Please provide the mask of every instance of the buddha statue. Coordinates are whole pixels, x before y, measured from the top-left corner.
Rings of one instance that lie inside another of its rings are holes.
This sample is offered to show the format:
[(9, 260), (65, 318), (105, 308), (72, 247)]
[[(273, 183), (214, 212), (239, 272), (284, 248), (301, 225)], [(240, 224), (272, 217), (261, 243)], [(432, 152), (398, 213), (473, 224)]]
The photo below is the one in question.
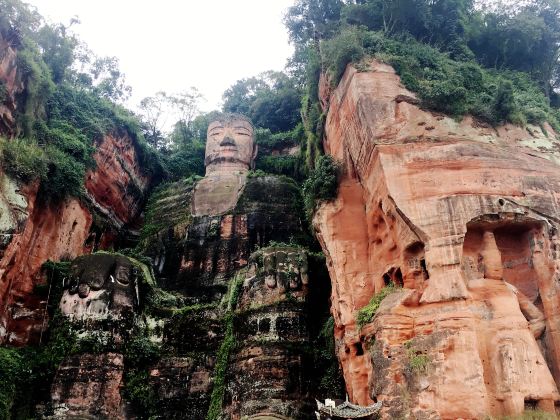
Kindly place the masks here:
[(205, 159), (206, 175), (193, 184), (181, 180), (163, 191), (154, 211), (164, 229), (146, 241), (146, 254), (152, 258), (163, 287), (185, 293), (190, 302), (195, 303), (216, 301), (227, 290), (228, 278), (236, 270), (247, 265), (249, 256), (256, 248), (265, 246), (271, 241), (290, 243), (292, 238), (305, 236), (301, 219), (302, 211), (298, 204), (301, 198), (297, 185), (287, 179), (272, 175), (249, 177), (249, 170), (254, 167), (258, 148), (255, 142), (253, 124), (244, 115), (224, 113), (217, 116), (208, 126)]
[(223, 214), (234, 207), (245, 184), (247, 172), (253, 168), (258, 149), (254, 141), (254, 130), (250, 120), (239, 114), (222, 114), (208, 126), (205, 156), (206, 176), (198, 182), (194, 193), (193, 206), (193, 214), (197, 216)]

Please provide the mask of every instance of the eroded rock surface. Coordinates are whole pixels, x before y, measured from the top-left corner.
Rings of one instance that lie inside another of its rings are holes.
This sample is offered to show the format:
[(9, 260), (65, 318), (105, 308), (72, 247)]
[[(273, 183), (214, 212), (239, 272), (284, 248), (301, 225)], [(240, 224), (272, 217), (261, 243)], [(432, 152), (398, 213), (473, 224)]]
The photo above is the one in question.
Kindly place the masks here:
[(0, 219), (0, 320), (0, 341), (18, 345), (37, 341), (49, 322), (45, 312), (46, 295), (34, 293), (35, 286), (48, 283), (48, 274), (41, 271), (42, 264), (49, 260), (56, 261), (73, 258), (96, 250), (109, 248), (118, 241), (128, 228), (134, 229), (136, 220), (143, 208), (146, 193), (150, 186), (151, 178), (141, 170), (140, 159), (133, 140), (128, 136), (108, 135), (101, 140), (94, 155), (98, 168), (88, 173), (85, 181), (88, 194), (85, 200), (70, 198), (54, 203), (38, 196), (39, 184), (24, 185), (1, 173), (0, 208), (4, 210)]
[[(308, 250), (309, 233), (305, 231), (299, 186), (291, 179), (274, 176), (255, 176), (248, 171), (255, 157), (251, 123), (244, 117), (227, 114), (209, 125), (206, 161), (207, 176), (173, 183), (156, 192), (150, 201), (141, 245), (152, 263), (152, 268), (124, 255), (101, 253), (76, 258), (68, 270), (59, 307), (76, 340), (76, 350), (60, 366), (51, 390), (56, 415), (103, 416), (118, 418), (219, 418), (223, 415), (235, 420), (255, 415), (273, 415), (305, 420), (313, 415), (313, 397), (322, 376), (315, 371), (315, 362), (326, 364), (320, 350), (310, 346), (328, 315), (329, 285), (323, 259)], [(123, 362), (110, 376), (95, 363), (116, 357)], [(118, 397), (115, 385), (119, 380), (122, 385)]]
[[(468, 118), (458, 121), (422, 110), (391, 68), (374, 61), (370, 71), (360, 72), (349, 66), (338, 87), (322, 103), (328, 103), (325, 149), (343, 165), (343, 175), (337, 200), (321, 206), (313, 221), (327, 258), (333, 286), (332, 303), (338, 352), (351, 401), (363, 404), (383, 400), (382, 416), (387, 419), (409, 414), (417, 418), (481, 418), (487, 415), (520, 414), (527, 406), (552, 411), (560, 398), (559, 311), (558, 199), (560, 192), (560, 173), (556, 135), (550, 127), (486, 127)], [(385, 299), (374, 318), (360, 329), (357, 323), (357, 311), (390, 282), (403, 288)]]
[(17, 132), (15, 117), (15, 112), (18, 106), (17, 96), (24, 91), (24, 85), (17, 72), (17, 50), (13, 47), (9, 41), (0, 34), (0, 132), (3, 136), (10, 137), (16, 136)]
[(54, 411), (54, 418), (111, 419), (123, 418), (123, 411), (122, 398), (120, 392), (123, 380), (123, 355), (116, 353), (108, 353), (106, 354), (83, 354), (74, 356), (67, 359), (59, 367), (52, 391), (52, 399)]

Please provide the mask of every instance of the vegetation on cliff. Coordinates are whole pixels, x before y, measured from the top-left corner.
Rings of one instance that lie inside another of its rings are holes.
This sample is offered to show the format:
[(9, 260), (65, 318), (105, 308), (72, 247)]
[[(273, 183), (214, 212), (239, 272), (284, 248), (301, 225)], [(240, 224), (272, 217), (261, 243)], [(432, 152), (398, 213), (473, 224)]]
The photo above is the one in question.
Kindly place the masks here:
[(368, 304), (360, 309), (357, 313), (356, 317), (358, 328), (363, 328), (367, 324), (372, 321), (383, 300), (388, 296), (394, 292), (398, 291), (398, 287), (390, 283), (389, 285), (381, 289), (381, 291), (373, 296)]
[(312, 168), (321, 152), (322, 126), (324, 116), (321, 111), (317, 89), (320, 73), (328, 74), (331, 84), (336, 85), (348, 63), (356, 63), (358, 70), (366, 70), (359, 62), (366, 57), (374, 57), (394, 66), (406, 87), (417, 93), (424, 107), (456, 116), (469, 113), (488, 123), (495, 124), (504, 122), (541, 124), (547, 120), (555, 129), (560, 127), (559, 96), (556, 90), (560, 85), (560, 68), (558, 59), (560, 34), (560, 3), (555, 0), (531, 0), (523, 3), (462, 0), (445, 1), (329, 0), (297, 0), (284, 17), (295, 51), (290, 67), (300, 80), (305, 80), (302, 114), (307, 140), (304, 149), (307, 167)]
[(17, 76), (25, 88), (17, 97), (15, 139), (1, 139), (2, 167), (8, 173), (26, 182), (36, 179), (40, 181), (43, 198), (56, 200), (69, 196), (81, 196), (86, 170), (94, 167), (93, 155), (95, 143), (108, 133), (130, 136), (140, 158), (143, 170), (147, 173), (161, 172), (162, 168), (158, 156), (146, 146), (139, 120), (133, 114), (117, 103), (127, 97), (130, 90), (125, 84), (123, 75), (118, 68), (118, 59), (109, 57), (95, 57), (90, 51), (84, 52), (85, 46), (61, 24), (49, 24), (31, 7), (17, 0), (1, 0), (0, 37), (17, 51)]

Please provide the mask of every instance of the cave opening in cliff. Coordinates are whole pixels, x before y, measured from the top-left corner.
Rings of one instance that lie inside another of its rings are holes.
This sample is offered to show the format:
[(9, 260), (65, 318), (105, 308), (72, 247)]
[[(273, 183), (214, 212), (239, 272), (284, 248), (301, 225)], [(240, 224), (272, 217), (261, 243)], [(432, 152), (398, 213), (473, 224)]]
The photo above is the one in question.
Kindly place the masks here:
[(384, 287), (385, 286), (394, 285), (398, 287), (403, 287), (403, 276), (400, 267), (391, 267), (383, 276)]
[(355, 355), (358, 356), (363, 356), (364, 354), (364, 352), (362, 342), (358, 342), (354, 344), (355, 351)]

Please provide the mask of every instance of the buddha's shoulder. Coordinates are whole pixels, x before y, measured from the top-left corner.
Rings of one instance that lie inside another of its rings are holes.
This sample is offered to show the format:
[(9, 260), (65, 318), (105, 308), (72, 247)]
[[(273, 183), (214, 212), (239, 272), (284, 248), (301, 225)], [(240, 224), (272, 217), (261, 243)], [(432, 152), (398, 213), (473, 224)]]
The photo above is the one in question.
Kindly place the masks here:
[(171, 225), (179, 219), (184, 219), (185, 214), (190, 214), (191, 205), (196, 184), (202, 178), (197, 176), (193, 176), (173, 182), (168, 182), (158, 185), (151, 194), (147, 204), (145, 214), (147, 223), (152, 219), (162, 221), (166, 224)]

